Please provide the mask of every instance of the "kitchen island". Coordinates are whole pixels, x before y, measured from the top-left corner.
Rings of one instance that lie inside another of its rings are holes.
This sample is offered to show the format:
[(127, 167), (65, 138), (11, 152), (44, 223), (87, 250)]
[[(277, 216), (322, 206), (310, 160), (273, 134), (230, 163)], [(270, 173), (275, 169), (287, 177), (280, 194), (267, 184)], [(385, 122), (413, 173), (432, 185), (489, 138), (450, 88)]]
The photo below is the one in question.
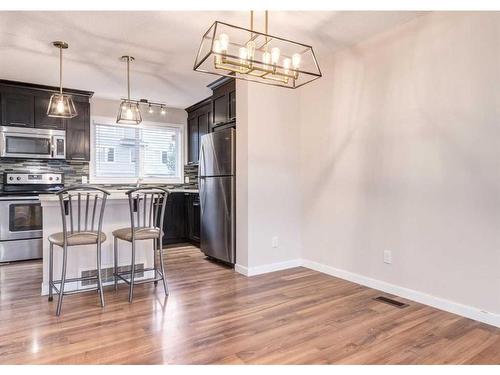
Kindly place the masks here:
[[(130, 227), (130, 217), (128, 197), (125, 190), (107, 190), (110, 194), (107, 199), (103, 220), (102, 232), (106, 234), (107, 239), (102, 245), (101, 266), (104, 286), (113, 284), (113, 231), (119, 228)], [(43, 211), (43, 278), (41, 290), (43, 296), (48, 294), (49, 244), (47, 239), (50, 234), (62, 231), (62, 223), (59, 197), (54, 194), (40, 195), (40, 200)], [(81, 277), (82, 273), (95, 272), (96, 268), (96, 248), (94, 244), (85, 246), (73, 246), (68, 248), (67, 272), (66, 277), (71, 278)], [(153, 253), (151, 241), (136, 241), (136, 270), (153, 267)], [(120, 248), (118, 266), (130, 266), (131, 246), (129, 242), (119, 241)], [(54, 245), (54, 279), (60, 280), (62, 264), (62, 249)], [(68, 291), (93, 287), (94, 285), (82, 285), (82, 282), (66, 283), (65, 290)], [(197, 193), (197, 190), (177, 188), (169, 189), (169, 193)], [(152, 271), (147, 271), (141, 278), (148, 278), (153, 276)]]

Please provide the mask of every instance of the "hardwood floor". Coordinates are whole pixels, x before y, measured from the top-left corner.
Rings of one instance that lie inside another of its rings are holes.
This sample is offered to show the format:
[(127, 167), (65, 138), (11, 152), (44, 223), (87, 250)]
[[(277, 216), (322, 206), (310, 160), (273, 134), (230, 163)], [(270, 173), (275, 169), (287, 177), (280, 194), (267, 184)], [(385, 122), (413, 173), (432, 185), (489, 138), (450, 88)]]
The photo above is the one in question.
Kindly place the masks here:
[(500, 363), (500, 330), (480, 323), (409, 301), (410, 307), (399, 309), (373, 300), (380, 292), (304, 268), (298, 268), (247, 278), (230, 269), (209, 261), (193, 246), (166, 249), (170, 296), (165, 298), (161, 284), (156, 288), (151, 284), (140, 285), (135, 290), (133, 304), (127, 303), (127, 289), (123, 284), (116, 293), (111, 287), (105, 290), (106, 307), (101, 310), (96, 292), (65, 297), (61, 318), (55, 317), (56, 299), (51, 303), (39, 295), (41, 279), (41, 265), (39, 261), (0, 266), (0, 364), (32, 363), (37, 364), (156, 364), (160, 363), (207, 364), (291, 364), (308, 363), (377, 364)]

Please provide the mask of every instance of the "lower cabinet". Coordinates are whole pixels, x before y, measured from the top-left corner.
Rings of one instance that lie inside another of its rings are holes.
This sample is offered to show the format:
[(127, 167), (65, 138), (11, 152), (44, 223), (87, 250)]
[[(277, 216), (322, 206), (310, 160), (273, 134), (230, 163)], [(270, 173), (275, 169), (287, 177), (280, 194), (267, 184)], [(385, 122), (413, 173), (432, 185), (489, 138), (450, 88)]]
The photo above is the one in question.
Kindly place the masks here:
[(200, 240), (199, 237), (200, 219), (199, 202), (199, 195), (194, 193), (188, 193), (176, 192), (168, 195), (165, 212), (163, 227), (164, 232), (163, 245), (190, 242), (198, 246)]

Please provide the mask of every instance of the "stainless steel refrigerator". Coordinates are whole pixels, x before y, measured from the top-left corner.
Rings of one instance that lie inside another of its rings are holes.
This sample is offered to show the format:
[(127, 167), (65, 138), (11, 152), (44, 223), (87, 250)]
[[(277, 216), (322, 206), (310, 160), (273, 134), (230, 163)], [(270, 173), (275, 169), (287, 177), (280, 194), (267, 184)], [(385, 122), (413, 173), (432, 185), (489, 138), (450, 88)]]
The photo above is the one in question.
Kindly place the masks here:
[(226, 129), (207, 134), (201, 137), (199, 164), (199, 182), (201, 214), (200, 229), (200, 243), (201, 251), (211, 257), (234, 265), (236, 259), (235, 248), (235, 128)]

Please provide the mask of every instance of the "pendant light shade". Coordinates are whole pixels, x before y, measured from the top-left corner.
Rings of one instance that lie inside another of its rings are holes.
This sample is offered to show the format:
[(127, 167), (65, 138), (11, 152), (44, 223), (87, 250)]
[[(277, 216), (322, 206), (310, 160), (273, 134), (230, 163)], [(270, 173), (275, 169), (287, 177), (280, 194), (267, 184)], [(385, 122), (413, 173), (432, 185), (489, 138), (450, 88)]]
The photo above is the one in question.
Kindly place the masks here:
[(132, 101), (126, 100), (122, 100), (118, 114), (117, 119), (117, 123), (123, 124), (127, 124), (136, 125), (142, 122), (142, 118), (138, 103)]
[(78, 115), (71, 95), (63, 94), (62, 87), (62, 50), (68, 48), (68, 43), (60, 41), (56, 41), (52, 43), (55, 47), (59, 49), (60, 67), (60, 78), (59, 93), (56, 93), (51, 96), (47, 112), (48, 117), (66, 118), (72, 118)]
[(130, 71), (129, 67), (131, 61), (134, 61), (134, 57), (130, 56), (122, 56), (121, 59), (127, 63), (127, 88), (128, 94), (127, 98), (121, 101), (116, 122), (120, 124), (129, 124), (136, 125), (142, 122), (142, 117), (140, 112), (139, 103), (136, 101), (132, 101), (130, 97)]

